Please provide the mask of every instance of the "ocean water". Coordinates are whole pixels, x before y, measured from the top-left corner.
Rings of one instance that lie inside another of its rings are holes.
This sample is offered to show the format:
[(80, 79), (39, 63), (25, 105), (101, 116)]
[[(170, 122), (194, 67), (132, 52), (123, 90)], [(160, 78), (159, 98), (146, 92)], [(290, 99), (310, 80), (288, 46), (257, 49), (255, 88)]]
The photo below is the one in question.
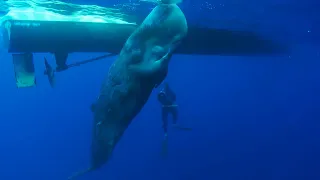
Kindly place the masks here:
[[(156, 97), (160, 89), (155, 89), (146, 105), (128, 128), (115, 150), (110, 161), (100, 169), (83, 176), (78, 180), (151, 180), (316, 180), (320, 179), (320, 70), (319, 2), (313, 1), (233, 1), (229, 0), (212, 2), (185, 0), (180, 6), (186, 14), (189, 24), (214, 28), (253, 31), (262, 36), (287, 45), (290, 51), (284, 54), (275, 56), (238, 56), (174, 55), (170, 64), (167, 81), (176, 93), (179, 107), (179, 123), (193, 128), (190, 132), (179, 131), (170, 126), (169, 133), (168, 156), (161, 156), (161, 145), (163, 138), (161, 119), (161, 109)], [(18, 89), (15, 84), (11, 54), (4, 48), (0, 48), (0, 80), (1, 84), (0, 97), (0, 123), (0, 180), (63, 180), (75, 172), (88, 167), (90, 160), (92, 114), (89, 108), (97, 97), (103, 79), (115, 57), (108, 58), (71, 69), (57, 74), (56, 87), (52, 89), (43, 73), (44, 69), (43, 57), (53, 63), (53, 55), (46, 53), (34, 54), (37, 82), (37, 87)], [(93, 21), (103, 23), (136, 23), (136, 19), (143, 18), (154, 5), (132, 1), (57, 1), (20, 1), (11, 0), (0, 2), (1, 20), (18, 18), (45, 20), (84, 21)], [(68, 59), (70, 63), (102, 55), (98, 53), (71, 53)]]

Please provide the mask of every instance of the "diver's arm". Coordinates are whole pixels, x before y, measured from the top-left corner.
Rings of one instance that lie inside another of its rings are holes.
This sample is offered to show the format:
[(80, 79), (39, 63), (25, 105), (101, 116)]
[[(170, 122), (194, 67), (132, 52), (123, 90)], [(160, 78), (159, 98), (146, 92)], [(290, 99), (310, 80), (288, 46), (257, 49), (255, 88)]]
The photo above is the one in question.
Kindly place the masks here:
[(174, 101), (176, 101), (176, 94), (172, 91), (171, 90), (172, 95), (171, 93), (172, 99)]
[(162, 120), (163, 126), (162, 126), (164, 131), (165, 139), (167, 137), (167, 133), (168, 123), (168, 112), (166, 108), (162, 107)]
[(169, 86), (168, 84), (165, 88), (165, 91), (168, 96), (173, 102), (176, 101), (176, 95), (173, 90), (169, 87)]

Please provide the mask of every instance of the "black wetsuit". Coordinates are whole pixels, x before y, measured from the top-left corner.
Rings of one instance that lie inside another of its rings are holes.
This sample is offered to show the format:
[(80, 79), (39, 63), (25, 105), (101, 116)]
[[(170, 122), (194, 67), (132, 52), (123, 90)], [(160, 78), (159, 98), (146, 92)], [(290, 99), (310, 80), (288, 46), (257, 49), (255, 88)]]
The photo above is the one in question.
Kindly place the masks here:
[(170, 89), (168, 85), (164, 85), (166, 86), (158, 93), (158, 100), (162, 105), (162, 114), (163, 128), (165, 132), (166, 133), (167, 133), (168, 119), (168, 114), (171, 113), (173, 118), (173, 124), (176, 124), (178, 116), (178, 111), (176, 103), (175, 105), (176, 97), (176, 96), (174, 92)]

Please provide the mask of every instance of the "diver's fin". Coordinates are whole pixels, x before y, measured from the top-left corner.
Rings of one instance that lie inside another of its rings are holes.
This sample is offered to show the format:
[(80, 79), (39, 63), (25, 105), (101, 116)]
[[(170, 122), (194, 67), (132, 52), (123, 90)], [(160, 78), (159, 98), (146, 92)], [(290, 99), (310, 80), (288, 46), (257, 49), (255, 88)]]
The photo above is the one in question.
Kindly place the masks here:
[(174, 125), (173, 126), (173, 127), (180, 130), (190, 131), (193, 129), (191, 127), (187, 127), (180, 125), (176, 125), (178, 124)]
[(187, 131), (191, 131), (193, 129), (189, 127), (177, 126), (179, 127), (175, 127), (178, 129)]
[(55, 76), (54, 69), (51, 67), (46, 58), (44, 58), (45, 62), (45, 66), (46, 70), (44, 74), (46, 74), (48, 77), (49, 82), (51, 87), (54, 87), (55, 83)]
[(78, 178), (78, 177), (83, 175), (93, 170), (93, 168), (89, 167), (91, 168), (86, 169), (82, 171), (80, 171), (69, 177), (68, 176), (68, 180), (72, 180)]
[(168, 153), (168, 140), (166, 136), (165, 138), (162, 142), (161, 156), (162, 155), (164, 157), (166, 157)]

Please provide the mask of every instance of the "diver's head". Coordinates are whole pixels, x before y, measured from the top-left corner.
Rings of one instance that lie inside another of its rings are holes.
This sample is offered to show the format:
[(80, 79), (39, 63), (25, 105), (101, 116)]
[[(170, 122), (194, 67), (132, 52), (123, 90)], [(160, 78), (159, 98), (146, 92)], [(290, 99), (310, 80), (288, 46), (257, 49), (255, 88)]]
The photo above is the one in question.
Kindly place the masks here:
[(158, 94), (158, 100), (162, 103), (166, 101), (166, 93), (164, 91), (160, 91)]

